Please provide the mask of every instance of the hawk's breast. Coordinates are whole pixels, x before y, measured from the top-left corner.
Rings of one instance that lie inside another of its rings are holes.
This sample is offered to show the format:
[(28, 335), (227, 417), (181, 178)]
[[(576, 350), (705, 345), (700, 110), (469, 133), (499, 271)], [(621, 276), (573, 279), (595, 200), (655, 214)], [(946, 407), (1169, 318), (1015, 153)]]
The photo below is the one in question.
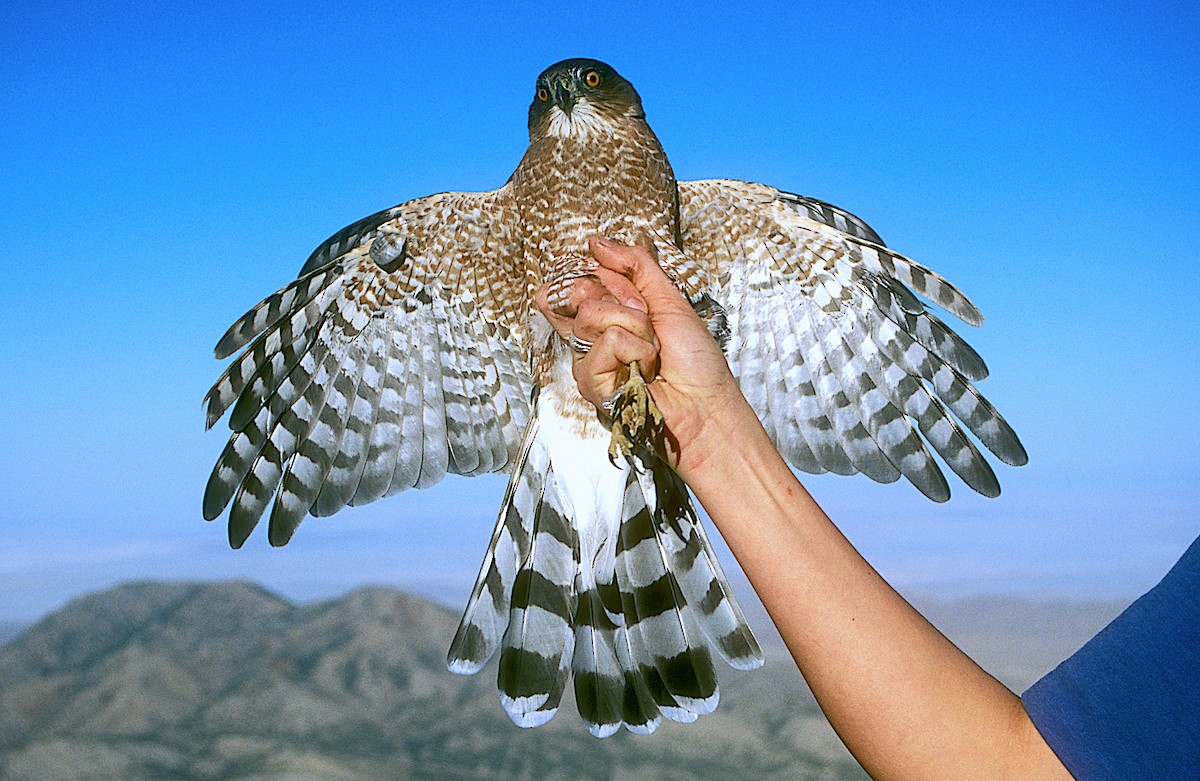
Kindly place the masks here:
[(550, 137), (533, 141), (511, 181), (537, 267), (545, 270), (564, 255), (587, 254), (587, 238), (598, 234), (633, 243), (646, 233), (668, 241), (677, 233), (676, 182), (665, 153), (644, 121), (630, 119), (609, 135), (595, 135), (584, 138)]

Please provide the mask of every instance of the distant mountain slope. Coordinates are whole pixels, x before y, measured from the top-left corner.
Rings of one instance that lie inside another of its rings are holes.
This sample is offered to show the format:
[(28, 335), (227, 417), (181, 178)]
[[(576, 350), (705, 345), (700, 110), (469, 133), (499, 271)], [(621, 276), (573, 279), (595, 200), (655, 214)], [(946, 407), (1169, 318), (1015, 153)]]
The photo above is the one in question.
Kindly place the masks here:
[(14, 621), (0, 621), (0, 646), (14, 639), (19, 635), (27, 628), (28, 624)]
[(1133, 600), (1037, 601), (1008, 596), (978, 596), (956, 600), (941, 600), (917, 597), (911, 600), (929, 620), (996, 678), (1017, 692), (1021, 692), (1071, 654), (1121, 612)]
[[(761, 630), (770, 657), (766, 669), (748, 674), (724, 670), (722, 703), (716, 712), (691, 725), (667, 724), (651, 737), (620, 734), (602, 742), (587, 734), (569, 702), (549, 725), (532, 731), (513, 727), (498, 705), (494, 664), (478, 676), (462, 678), (446, 672), (443, 658), (458, 617), (437, 604), (392, 589), (369, 586), (332, 601), (297, 606), (248, 582), (186, 583), (142, 582), (75, 599), (0, 648), (0, 778), (17, 781), (149, 779), (271, 781), (402, 779), (566, 779), (685, 781), (691, 779), (866, 779), (824, 720), (777, 637)], [(1113, 602), (1044, 604), (1001, 597), (954, 601), (916, 600), (926, 615), (990, 671), (1018, 691), (1063, 659), (1123, 607)], [(746, 601), (751, 613), (762, 611), (751, 596)], [(768, 626), (764, 615), (751, 618), (756, 627)]]
[(721, 707), (692, 725), (667, 724), (651, 737), (622, 734), (600, 741), (586, 732), (569, 703), (547, 727), (520, 731), (500, 710), (494, 684), (494, 665), (478, 676), (463, 678), (446, 672), (443, 658), (458, 617), (428, 601), (386, 588), (363, 588), (338, 600), (298, 606), (247, 582), (137, 583), (79, 598), (33, 626), (0, 650), (0, 778), (16, 781), (167, 779), (194, 780), (413, 779), (761, 779), (766, 778), (865, 779), (821, 716), (793, 666), (781, 660), (749, 675), (727, 671)]

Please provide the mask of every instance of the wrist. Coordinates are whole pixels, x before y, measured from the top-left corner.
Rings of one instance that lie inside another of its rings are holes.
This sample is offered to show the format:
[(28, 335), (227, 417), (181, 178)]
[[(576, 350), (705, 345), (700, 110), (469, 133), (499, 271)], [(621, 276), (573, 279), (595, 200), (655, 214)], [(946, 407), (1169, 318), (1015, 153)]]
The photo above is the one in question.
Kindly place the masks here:
[(732, 390), (709, 398), (699, 414), (700, 423), (695, 430), (679, 438), (682, 445), (676, 470), (688, 485), (698, 492), (707, 485), (726, 486), (735, 473), (743, 470), (758, 471), (771, 456), (779, 457), (760, 420), (737, 386), (733, 383)]

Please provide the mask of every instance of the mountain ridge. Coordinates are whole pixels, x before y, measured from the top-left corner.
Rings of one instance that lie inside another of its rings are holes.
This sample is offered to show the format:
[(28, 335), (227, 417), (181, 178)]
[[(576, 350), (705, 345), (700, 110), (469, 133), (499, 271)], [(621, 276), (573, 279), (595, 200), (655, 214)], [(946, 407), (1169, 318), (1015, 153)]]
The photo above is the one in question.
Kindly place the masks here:
[[(335, 599), (295, 604), (251, 581), (138, 581), (79, 597), (30, 626), (0, 649), (0, 776), (13, 781), (67, 779), (262, 779), (450, 779), (455, 778), (670, 779), (791, 777), (833, 779), (866, 778), (824, 720), (790, 660), (769, 640), (767, 669), (750, 673), (724, 671), (722, 704), (693, 725), (664, 724), (654, 736), (619, 735), (600, 741), (587, 734), (568, 700), (555, 720), (533, 731), (512, 726), (497, 702), (494, 664), (478, 676), (455, 676), (445, 669), (445, 650), (459, 621), (455, 610), (387, 586), (364, 586)], [(1053, 661), (1015, 667), (1022, 676)]]
[[(368, 585), (337, 599), (296, 605), (248, 581), (174, 582), (143, 581), (76, 598), (30, 627), (0, 650), (0, 777), (7, 779), (252, 779), (631, 778), (698, 779), (715, 772), (728, 779), (758, 777), (788, 767), (811, 767), (818, 778), (863, 778), (836, 739), (815, 750), (785, 743), (773, 746), (767, 732), (782, 725), (759, 714), (776, 695), (776, 674), (725, 677), (727, 703), (695, 725), (664, 725), (654, 737), (620, 735), (601, 741), (589, 736), (566, 701), (557, 719), (534, 731), (513, 727), (497, 703), (493, 667), (478, 676), (458, 677), (445, 670), (445, 651), (458, 617), (445, 607), (394, 589)], [(811, 701), (799, 710), (818, 732), (823, 722)], [(787, 704), (776, 709), (798, 718)]]

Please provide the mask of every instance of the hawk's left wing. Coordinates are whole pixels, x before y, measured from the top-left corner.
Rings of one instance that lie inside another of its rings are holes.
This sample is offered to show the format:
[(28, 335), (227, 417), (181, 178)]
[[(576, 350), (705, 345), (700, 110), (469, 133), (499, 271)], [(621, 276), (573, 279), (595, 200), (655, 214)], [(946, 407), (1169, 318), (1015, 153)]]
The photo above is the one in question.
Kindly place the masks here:
[(727, 180), (679, 182), (682, 237), (687, 255), (709, 266), (732, 331), (727, 355), (741, 386), (778, 447), (792, 465), (809, 472), (863, 473), (882, 483), (905, 477), (927, 496), (939, 502), (949, 498), (949, 487), (925, 444), (926, 440), (970, 487), (987, 496), (998, 496), (1000, 488), (991, 468), (963, 431), (963, 424), (1004, 463), (1023, 465), (1028, 457), (1012, 429), (971, 383), (986, 378), (987, 370), (979, 356), (924, 305), (918, 295), (976, 326), (983, 317), (958, 289), (932, 271), (885, 248), (879, 236), (860, 218), (828, 204), (758, 184)]
[(532, 286), (525, 267), (516, 211), (505, 188), (490, 193), (444, 193), (411, 201), (351, 225), (322, 244), (306, 263), (300, 278), (258, 304), (230, 328), (215, 348), (219, 359), (242, 350), (204, 399), (209, 427), (228, 411), (233, 433), (210, 478), (204, 497), (204, 517), (216, 518), (228, 504), (230, 544), (240, 546), (274, 497), (269, 526), (271, 544), (284, 544), (306, 514), (329, 515), (347, 504), (362, 504), (407, 488), (433, 485), (448, 472), (468, 475), (509, 470), (519, 451), (532, 388), (524, 333)]

